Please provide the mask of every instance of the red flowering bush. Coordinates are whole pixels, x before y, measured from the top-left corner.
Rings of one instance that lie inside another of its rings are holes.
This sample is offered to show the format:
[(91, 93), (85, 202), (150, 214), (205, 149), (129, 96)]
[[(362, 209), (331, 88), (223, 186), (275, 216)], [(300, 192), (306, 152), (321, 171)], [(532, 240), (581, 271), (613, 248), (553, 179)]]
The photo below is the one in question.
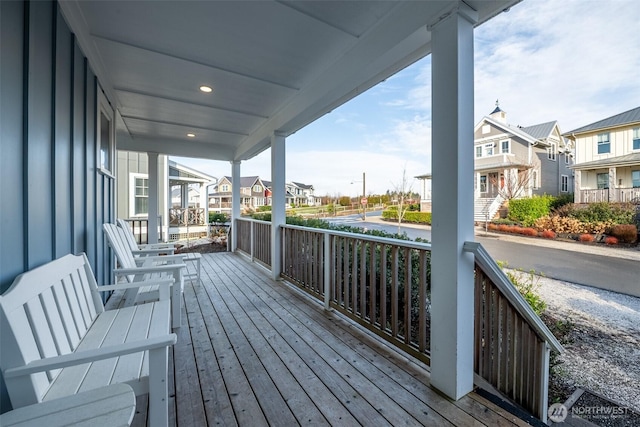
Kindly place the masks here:
[(522, 234), (526, 236), (537, 237), (538, 235), (538, 233), (536, 229), (532, 228), (523, 228), (521, 231)]
[(579, 237), (579, 241), (582, 242), (592, 242), (596, 239), (595, 238), (592, 234), (581, 234)]
[(617, 238), (612, 236), (609, 236), (605, 238), (605, 244), (611, 246), (616, 245), (618, 244), (618, 240)]
[(557, 236), (555, 232), (551, 230), (543, 230), (541, 234), (542, 237), (544, 238), (551, 239), (555, 239)]

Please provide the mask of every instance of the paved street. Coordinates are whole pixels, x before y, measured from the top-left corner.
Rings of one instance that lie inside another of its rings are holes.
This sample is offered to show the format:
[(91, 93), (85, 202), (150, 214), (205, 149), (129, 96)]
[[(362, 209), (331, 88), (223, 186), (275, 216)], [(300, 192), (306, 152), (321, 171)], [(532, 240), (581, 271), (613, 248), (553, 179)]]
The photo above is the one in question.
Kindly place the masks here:
[[(614, 291), (640, 297), (640, 250), (611, 248), (595, 245), (589, 245), (491, 233), (487, 233), (477, 228), (476, 238), (495, 259), (507, 262), (510, 267), (522, 269), (526, 271), (534, 270), (550, 278)], [(358, 215), (330, 219), (333, 223), (379, 230), (394, 233), (398, 231), (398, 226), (381, 220), (380, 214), (368, 213), (366, 222)], [(431, 241), (431, 227), (416, 225), (402, 225), (401, 230), (414, 240), (417, 236)]]

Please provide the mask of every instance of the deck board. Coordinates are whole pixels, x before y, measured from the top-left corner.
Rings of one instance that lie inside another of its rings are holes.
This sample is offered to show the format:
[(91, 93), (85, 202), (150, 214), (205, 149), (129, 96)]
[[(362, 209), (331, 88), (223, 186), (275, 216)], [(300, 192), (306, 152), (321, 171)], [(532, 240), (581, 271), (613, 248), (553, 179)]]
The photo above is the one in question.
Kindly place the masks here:
[[(396, 350), (335, 312), (325, 312), (321, 304), (283, 282), (272, 281), (267, 271), (239, 255), (227, 253), (203, 254), (200, 282), (185, 281), (183, 325), (178, 331), (178, 342), (171, 351), (169, 368), (170, 424), (181, 427), (198, 426), (334, 425), (338, 426), (431, 425), (445, 426), (520, 425), (526, 424), (473, 392), (457, 402), (451, 402), (429, 387), (429, 371), (423, 364)], [(134, 425), (145, 425), (147, 400), (140, 396)], [(107, 306), (118, 304), (117, 294)]]

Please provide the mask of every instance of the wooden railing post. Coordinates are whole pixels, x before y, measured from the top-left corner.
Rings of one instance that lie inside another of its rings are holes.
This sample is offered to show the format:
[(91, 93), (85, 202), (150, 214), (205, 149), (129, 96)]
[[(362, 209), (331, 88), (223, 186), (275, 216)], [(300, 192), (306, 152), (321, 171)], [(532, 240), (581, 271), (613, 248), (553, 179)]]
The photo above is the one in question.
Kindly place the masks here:
[(330, 310), (331, 290), (331, 263), (332, 257), (330, 244), (331, 242), (330, 233), (324, 233), (323, 263), (324, 273), (323, 279), (324, 303), (324, 310)]
[(255, 234), (255, 223), (254, 221), (250, 221), (250, 252), (251, 260), (253, 263), (255, 256), (254, 236)]

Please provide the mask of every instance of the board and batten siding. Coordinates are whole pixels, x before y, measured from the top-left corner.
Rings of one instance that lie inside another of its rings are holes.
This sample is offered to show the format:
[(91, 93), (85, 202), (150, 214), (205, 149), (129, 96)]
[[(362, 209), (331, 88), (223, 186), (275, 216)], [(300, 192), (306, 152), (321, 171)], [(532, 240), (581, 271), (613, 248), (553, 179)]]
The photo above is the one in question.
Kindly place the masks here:
[[(70, 253), (86, 252), (99, 284), (111, 282), (112, 257), (103, 237), (102, 223), (114, 221), (115, 203), (114, 199), (115, 185), (113, 175), (99, 171), (97, 141), (98, 82), (61, 13), (58, 4), (51, 1), (9, 2), (1, 1), (0, 6), (0, 36), (2, 43), (0, 66), (1, 115), (0, 120), (0, 292), (5, 292), (18, 274)], [(0, 383), (0, 406), (2, 413), (11, 410), (3, 379)]]

